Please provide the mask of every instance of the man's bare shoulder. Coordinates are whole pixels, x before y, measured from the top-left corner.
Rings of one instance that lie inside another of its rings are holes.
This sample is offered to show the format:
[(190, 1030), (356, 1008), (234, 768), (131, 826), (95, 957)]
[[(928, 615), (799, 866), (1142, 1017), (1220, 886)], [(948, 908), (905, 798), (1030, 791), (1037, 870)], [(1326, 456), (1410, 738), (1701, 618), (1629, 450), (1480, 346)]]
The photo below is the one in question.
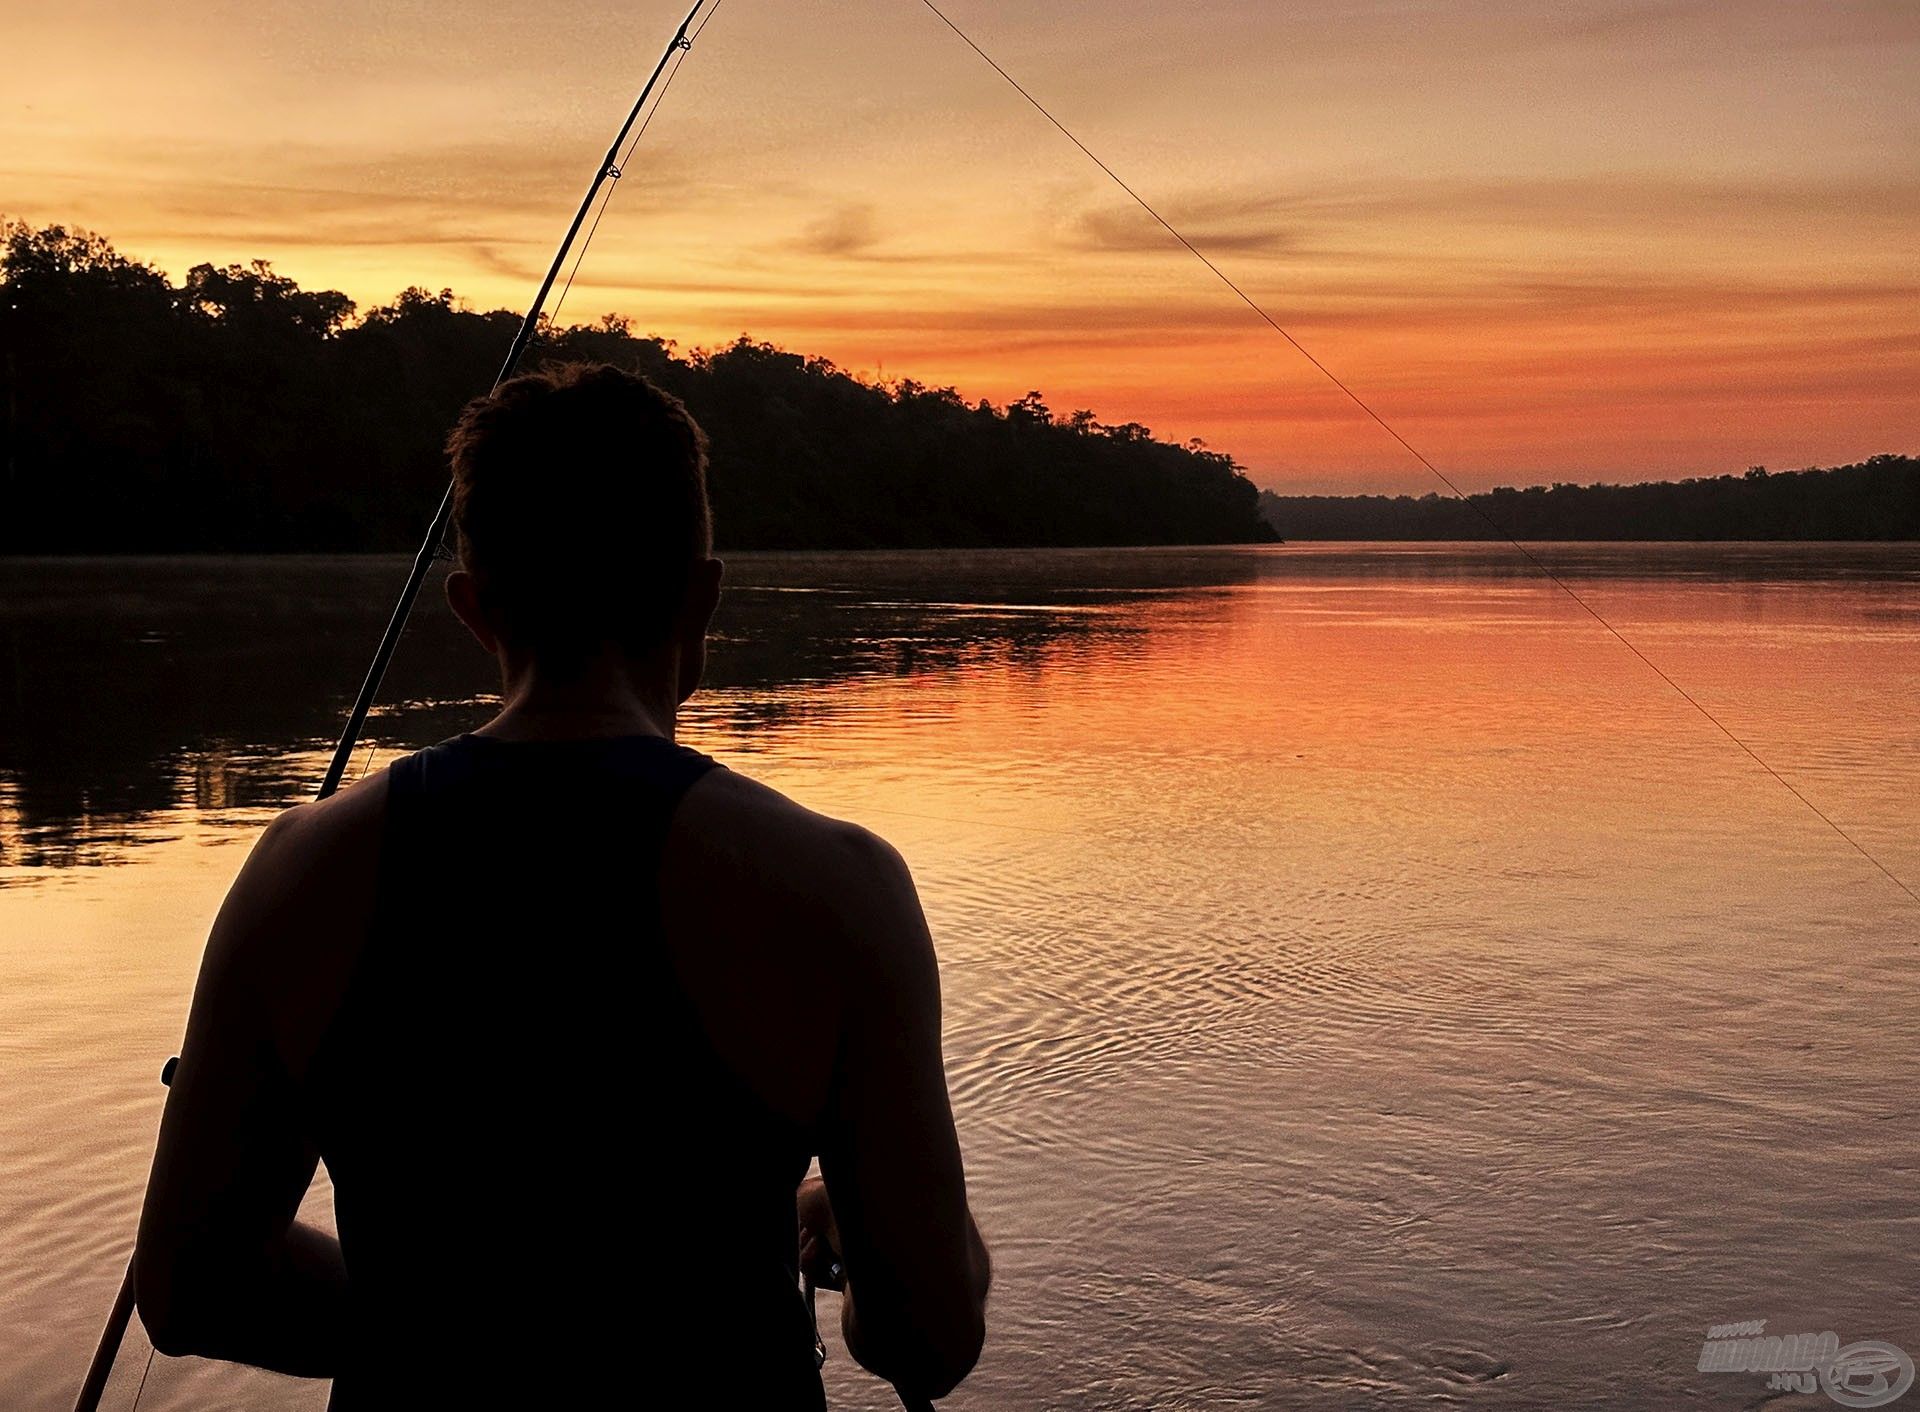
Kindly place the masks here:
[(260, 836), (241, 876), (262, 903), (324, 901), (325, 890), (376, 864), (383, 827), (389, 784), (389, 772), (384, 769), (322, 800), (295, 805), (283, 810)]
[(272, 973), (306, 973), (327, 968), (325, 956), (358, 939), (356, 924), (372, 909), (388, 788), (387, 772), (383, 770), (322, 801), (293, 805), (276, 816), (254, 845), (222, 908), (209, 944), (208, 963), (244, 969), (258, 979)]
[(892, 882), (906, 873), (906, 864), (893, 846), (865, 826), (812, 810), (767, 785), (729, 768), (709, 772), (691, 789), (676, 814), (670, 849), (677, 860), (750, 876), (766, 885), (800, 894), (832, 894), (850, 883)]
[(756, 913), (782, 912), (796, 920), (810, 921), (841, 937), (882, 941), (925, 929), (912, 879), (904, 859), (890, 843), (864, 826), (811, 810), (776, 790), (733, 770), (712, 770), (691, 789), (676, 815), (666, 860), (669, 876), (677, 873), (703, 889), (711, 902)]
[[(373, 906), (388, 785), (384, 771), (323, 802), (293, 806), (276, 817), (258, 839), (221, 905), (203, 957), (183, 1073), (188, 1070), (195, 1033), (216, 1037), (233, 1064), (243, 1066), (260, 1058), (259, 1040), (270, 1040), (292, 1072), (304, 1071), (363, 946)], [(197, 1047), (204, 1054), (212, 1042), (202, 1037)]]

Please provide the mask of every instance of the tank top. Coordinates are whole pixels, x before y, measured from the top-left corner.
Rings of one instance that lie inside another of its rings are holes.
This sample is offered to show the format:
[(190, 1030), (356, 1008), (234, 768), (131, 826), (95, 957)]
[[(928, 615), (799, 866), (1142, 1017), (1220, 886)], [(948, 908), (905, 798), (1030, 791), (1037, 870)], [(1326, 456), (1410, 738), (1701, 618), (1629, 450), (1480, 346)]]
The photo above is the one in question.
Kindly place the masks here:
[(823, 1408), (810, 1324), (797, 1284), (796, 1191), (813, 1143), (759, 1100), (714, 1051), (674, 973), (662, 933), (660, 873), (669, 824), (682, 795), (717, 763), (660, 737), (517, 742), (463, 735), (392, 765), (373, 926), (341, 1006), (306, 1080), (312, 1135), (330, 1174), (349, 1285), (351, 1343), (330, 1408), (604, 1406)]

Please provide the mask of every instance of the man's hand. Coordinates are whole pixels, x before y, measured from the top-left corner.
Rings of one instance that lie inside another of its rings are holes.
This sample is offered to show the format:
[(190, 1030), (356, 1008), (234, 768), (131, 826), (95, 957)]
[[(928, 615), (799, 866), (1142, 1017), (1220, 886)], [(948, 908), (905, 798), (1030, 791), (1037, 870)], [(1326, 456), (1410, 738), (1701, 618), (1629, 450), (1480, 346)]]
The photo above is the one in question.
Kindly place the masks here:
[(845, 1273), (840, 1254), (840, 1237), (824, 1181), (812, 1176), (801, 1183), (797, 1195), (797, 1206), (800, 1228), (799, 1264), (802, 1275), (818, 1287), (837, 1290), (843, 1287)]

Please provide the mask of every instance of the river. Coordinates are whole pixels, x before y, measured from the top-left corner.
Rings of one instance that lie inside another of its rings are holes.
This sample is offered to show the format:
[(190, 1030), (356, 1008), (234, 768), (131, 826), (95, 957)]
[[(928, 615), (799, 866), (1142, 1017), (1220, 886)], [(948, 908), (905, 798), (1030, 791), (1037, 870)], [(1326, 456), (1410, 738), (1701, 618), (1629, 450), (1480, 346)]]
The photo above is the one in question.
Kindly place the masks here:
[[(681, 738), (823, 810), (867, 823), (897, 843), (917, 875), (943, 961), (949, 1070), (976, 1209), (998, 1262), (987, 1352), (954, 1409), (1758, 1407), (1766, 1377), (1695, 1370), (1708, 1326), (1745, 1320), (1920, 1349), (1920, 906), (1510, 548), (1463, 545), (1290, 545), (1240, 549), (751, 555), (732, 561), (709, 687), (687, 707)], [(403, 568), (392, 558), (0, 560), (0, 1381), (6, 1408), (66, 1405), (127, 1254), (162, 1094), (208, 922), (250, 843), (277, 808), (309, 792)], [(1920, 886), (1920, 546), (1536, 546), (1538, 552), (1638, 647), (1895, 875)], [(356, 771), (485, 718), (491, 668), (433, 600), (416, 614)], [(325, 1388), (229, 1367), (156, 1359), (141, 1408), (321, 1408)], [(835, 1344), (826, 1372), (836, 1407), (890, 1405)], [(128, 1408), (148, 1347), (135, 1327), (106, 1406)], [(674, 1356), (635, 1329), (636, 1396), (649, 1358)]]

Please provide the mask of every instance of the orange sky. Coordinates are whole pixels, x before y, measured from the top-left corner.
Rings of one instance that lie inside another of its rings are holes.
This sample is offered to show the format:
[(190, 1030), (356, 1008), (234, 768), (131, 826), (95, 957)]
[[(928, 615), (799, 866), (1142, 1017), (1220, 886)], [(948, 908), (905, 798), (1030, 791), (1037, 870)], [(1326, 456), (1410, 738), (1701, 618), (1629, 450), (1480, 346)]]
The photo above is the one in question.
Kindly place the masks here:
[[(947, 11), (1281, 321), (1462, 484), (1711, 473), (1920, 450), (1920, 4), (1781, 1), (1351, 0), (1030, 3), (952, 0)], [(632, 165), (564, 313), (584, 320), (610, 310), (690, 345), (748, 332), (870, 372), (913, 376), (1002, 400), (1038, 386), (1058, 411), (1081, 406), (1232, 451), (1275, 488), (1429, 491), (1435, 484), (1069, 146), (914, 0), (725, 0)], [(0, 213), (87, 225), (176, 274), (195, 261), (266, 258), (297, 279), (379, 303), (407, 283), (453, 287), (477, 305), (522, 307), (616, 121), (684, 8), (680, 0), (545, 4), (72, 0), (9, 14), (0, 66)]]

